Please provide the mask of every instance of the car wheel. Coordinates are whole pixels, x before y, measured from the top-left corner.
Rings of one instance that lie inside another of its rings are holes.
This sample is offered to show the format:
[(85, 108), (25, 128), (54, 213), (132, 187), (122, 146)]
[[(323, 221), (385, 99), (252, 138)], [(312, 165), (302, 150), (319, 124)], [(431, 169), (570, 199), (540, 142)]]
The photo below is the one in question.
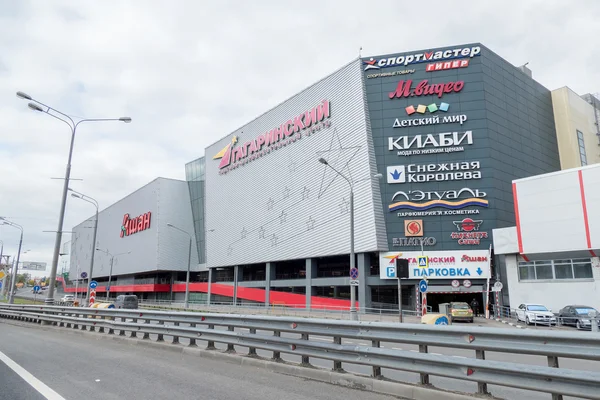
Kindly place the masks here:
[(577, 320), (576, 323), (576, 327), (578, 330), (582, 329), (582, 328), (581, 324), (579, 320)]
[(474, 323), (474, 319), (473, 318), (468, 322), (473, 323)]
[(531, 324), (530, 320), (528, 316), (526, 316), (526, 322), (525, 320), (526, 324), (527, 325), (531, 325)]

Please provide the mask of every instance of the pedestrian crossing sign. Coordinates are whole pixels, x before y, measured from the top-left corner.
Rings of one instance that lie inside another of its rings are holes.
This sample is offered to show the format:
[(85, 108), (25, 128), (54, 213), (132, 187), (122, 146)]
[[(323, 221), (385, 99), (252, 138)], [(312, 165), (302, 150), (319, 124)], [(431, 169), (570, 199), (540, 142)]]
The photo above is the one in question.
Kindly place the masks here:
[(417, 259), (417, 263), (419, 268), (428, 268), (428, 256), (418, 256)]

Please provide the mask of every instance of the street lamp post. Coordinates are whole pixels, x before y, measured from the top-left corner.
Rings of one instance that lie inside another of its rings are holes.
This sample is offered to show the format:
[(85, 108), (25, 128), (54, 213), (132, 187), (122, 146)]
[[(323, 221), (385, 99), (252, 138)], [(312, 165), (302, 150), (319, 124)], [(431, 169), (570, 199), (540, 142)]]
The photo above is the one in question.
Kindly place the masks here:
[(97, 234), (98, 226), (98, 220), (99, 206), (97, 201), (89, 196), (87, 196), (70, 188), (67, 189), (72, 192), (71, 195), (73, 197), (78, 198), (91, 204), (95, 206), (96, 210), (95, 219), (95, 223), (93, 237), (92, 253), (91, 257), (90, 268), (88, 279), (88, 284), (86, 290), (86, 303), (90, 302), (89, 301), (89, 297), (90, 293), (89, 283), (93, 278), (93, 272), (95, 255)]
[(120, 253), (114, 255), (107, 250), (104, 250), (97, 248), (94, 250), (100, 251), (108, 255), (110, 259), (109, 280), (108, 281), (106, 293), (106, 298), (107, 302), (109, 300), (111, 283), (113, 267), (114, 259), (115, 258), (120, 255), (129, 254), (131, 253), (131, 251)]
[[(353, 185), (351, 181), (345, 176), (340, 172), (332, 166), (323, 158), (319, 158), (319, 162), (327, 166), (328, 166), (340, 176), (347, 181), (350, 187), (350, 200), (349, 198), (350, 206), (350, 270), (354, 270), (355, 266), (354, 241), (355, 232), (354, 219), (354, 198)], [(351, 299), (350, 312), (352, 320), (358, 320), (358, 317), (356, 307), (356, 287), (351, 285), (350, 287)]]
[(19, 244), (16, 262), (11, 279), (10, 286), (9, 298), (8, 303), (13, 305), (14, 299), (14, 292), (16, 285), (16, 281), (21, 250), (23, 238), (23, 227), (20, 225), (13, 222), (7, 221), (4, 217), (0, 217), (2, 224), (11, 226), (16, 228), (21, 231)]
[(27, 94), (20, 91), (16, 93), (17, 97), (24, 99), (29, 101), (28, 106), (32, 110), (45, 113), (63, 122), (69, 126), (71, 133), (71, 138), (68, 159), (65, 174), (58, 225), (56, 236), (50, 276), (50, 285), (48, 291), (48, 296), (45, 300), (45, 304), (54, 304), (54, 298), (55, 283), (60, 249), (65, 212), (67, 194), (70, 176), (72, 155), (74, 146), (74, 141), (77, 127), (82, 123), (87, 122), (119, 121), (127, 123), (131, 122), (131, 117), (79, 119), (76, 123), (72, 117), (49, 106), (33, 98)]
[(187, 272), (186, 277), (186, 286), (184, 304), (184, 308), (187, 309), (189, 305), (189, 289), (190, 277), (191, 257), (192, 239), (192, 235), (186, 231), (175, 226), (167, 222), (167, 226), (177, 230), (186, 234), (189, 236), (188, 260)]

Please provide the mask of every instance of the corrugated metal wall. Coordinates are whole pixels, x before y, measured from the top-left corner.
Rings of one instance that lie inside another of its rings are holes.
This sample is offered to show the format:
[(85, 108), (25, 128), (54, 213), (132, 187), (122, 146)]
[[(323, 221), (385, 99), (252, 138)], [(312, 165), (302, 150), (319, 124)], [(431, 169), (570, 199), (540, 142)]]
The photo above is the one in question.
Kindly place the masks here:
[[(350, 233), (349, 212), (349, 184), (331, 169), (318, 162), (319, 157), (325, 157), (336, 169), (353, 180), (355, 195), (356, 252), (362, 252), (379, 250), (376, 221), (380, 221), (383, 230), (381, 214), (378, 183), (372, 183), (373, 159), (368, 140), (369, 134), (364, 104), (360, 60), (355, 60), (328, 77), (320, 81), (207, 148), (206, 175), (206, 195), (207, 263), (209, 267), (324, 256), (349, 252)], [(225, 174), (219, 174), (219, 161), (212, 157), (230, 143), (233, 136), (239, 137), (238, 146), (267, 132), (317, 105), (326, 98), (331, 104), (331, 127), (312, 133), (309, 137), (304, 130), (301, 139), (269, 153)]]

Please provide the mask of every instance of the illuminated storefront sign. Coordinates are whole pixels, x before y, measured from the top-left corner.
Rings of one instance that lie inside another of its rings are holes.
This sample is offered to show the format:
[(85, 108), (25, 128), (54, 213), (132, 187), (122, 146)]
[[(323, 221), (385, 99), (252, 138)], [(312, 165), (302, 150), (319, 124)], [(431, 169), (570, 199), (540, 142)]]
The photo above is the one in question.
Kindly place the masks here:
[(478, 46), (473, 47), (459, 48), (446, 50), (434, 51), (391, 57), (377, 59), (372, 57), (368, 60), (362, 60), (365, 66), (364, 70), (378, 69), (402, 65), (406, 66), (412, 64), (433, 61), (463, 58), (469, 57), (470, 58), (480, 55), (482, 49)]
[(448, 61), (442, 62), (438, 62), (429, 64), (425, 67), (427, 72), (439, 71), (452, 69), (465, 68), (469, 66), (469, 59), (462, 59), (458, 60)]
[(486, 250), (471, 250), (466, 252), (463, 250), (456, 251), (425, 251), (424, 254), (428, 260), (427, 266), (423, 268), (419, 267), (417, 260), (423, 256), (422, 251), (394, 252), (384, 252), (380, 253), (380, 279), (395, 279), (396, 259), (407, 259), (409, 263), (409, 279), (420, 279), (424, 277), (431, 279), (447, 279), (450, 277), (468, 277), (469, 279), (486, 278), (490, 277), (489, 260), (489, 252)]
[(400, 98), (416, 97), (420, 96), (437, 95), (438, 98), (442, 98), (444, 94), (457, 93), (461, 91), (464, 87), (464, 81), (459, 81), (434, 84), (429, 84), (429, 80), (423, 80), (413, 87), (413, 80), (401, 80), (398, 84), (395, 91), (389, 93), (389, 99)]
[(488, 195), (478, 189), (463, 188), (459, 190), (435, 191), (428, 191), (414, 190), (405, 192), (401, 191), (396, 191), (392, 197), (392, 203), (388, 207), (389, 211), (393, 212), (397, 210), (406, 209), (418, 211), (422, 211), (434, 208), (459, 209), (465, 208), (470, 206), (487, 207), (489, 206), (488, 200), (482, 199)]
[(459, 232), (452, 232), (450, 236), (452, 240), (457, 240), (458, 245), (477, 245), (481, 244), (481, 239), (488, 239), (488, 232), (479, 231), (480, 227), (484, 220), (474, 220), (470, 218), (466, 218), (461, 221), (453, 221), (453, 225), (454, 224)]
[(283, 123), (278, 127), (258, 136), (254, 139), (243, 143), (239, 142), (239, 137), (234, 136), (229, 144), (216, 154), (212, 158), (221, 160), (219, 164), (220, 174), (224, 174), (231, 170), (270, 153), (270, 152), (292, 143), (301, 138), (303, 134), (308, 135), (330, 126), (330, 102), (324, 99), (320, 104), (290, 119)]
[(148, 212), (137, 217), (131, 218), (129, 214), (124, 215), (120, 233), (120, 238), (146, 230), (150, 228), (151, 218), (151, 212)]
[(457, 152), (464, 151), (462, 144), (473, 145), (473, 140), (472, 131), (464, 132), (452, 132), (422, 135), (406, 136), (401, 136), (397, 138), (392, 137), (388, 138), (388, 151), (397, 151), (398, 156), (404, 156), (428, 154)]
[(438, 182), (447, 181), (481, 179), (480, 161), (472, 161), (470, 162), (440, 163), (434, 164), (412, 164), (393, 166), (387, 166), (387, 183), (409, 183), (430, 182), (434, 181)]

